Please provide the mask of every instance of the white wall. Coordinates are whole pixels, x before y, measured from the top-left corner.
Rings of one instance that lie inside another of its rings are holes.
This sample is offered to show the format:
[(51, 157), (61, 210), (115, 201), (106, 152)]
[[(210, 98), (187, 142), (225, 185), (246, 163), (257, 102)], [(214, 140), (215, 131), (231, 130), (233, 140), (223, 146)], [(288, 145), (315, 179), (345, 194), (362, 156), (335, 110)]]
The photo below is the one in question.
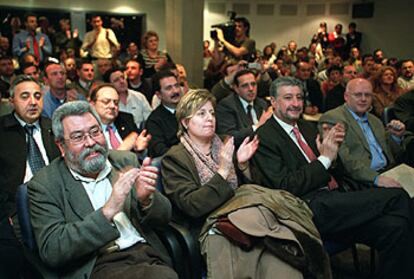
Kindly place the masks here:
[[(321, 1), (304, 0), (295, 0), (291, 1), (283, 0), (240, 0), (236, 1), (216, 0), (206, 0), (204, 14), (204, 39), (210, 39), (209, 33), (211, 25), (228, 21), (226, 14), (217, 14), (211, 13), (208, 9), (210, 3), (226, 3), (227, 11), (232, 9), (234, 3), (250, 3), (250, 15), (238, 15), (247, 17), (251, 24), (251, 37), (256, 40), (256, 47), (262, 51), (263, 47), (271, 42), (276, 42), (277, 46), (287, 45), (288, 41), (293, 40), (297, 41), (299, 46), (308, 46), (311, 38), (318, 28), (319, 22), (324, 21), (328, 23), (328, 32), (332, 31), (335, 24), (339, 23), (343, 24), (345, 33), (347, 32), (349, 22), (353, 21), (357, 23), (359, 29), (363, 34), (363, 38), (362, 47), (363, 51), (372, 51), (376, 48), (382, 48), (386, 55), (400, 57), (400, 58), (409, 57), (414, 58), (414, 46), (413, 23), (412, 16), (414, 12), (414, 2), (406, 0), (371, 0), (368, 2), (375, 2), (374, 13), (374, 17), (366, 19), (352, 19), (352, 3), (359, 3), (368, 1), (320, 0)], [(348, 15), (333, 16), (329, 14), (329, 8), (331, 3), (349, 3)], [(306, 6), (309, 4), (321, 4), (325, 3), (325, 16), (306, 16)], [(298, 4), (298, 12), (297, 16), (283, 16), (279, 15), (280, 4)], [(275, 4), (274, 16), (258, 16), (256, 11), (257, 4)]]
[(19, 0), (10, 1), (0, 0), (0, 5), (6, 6), (23, 7), (28, 8), (32, 7), (58, 9), (67, 10), (71, 12), (103, 11), (116, 13), (137, 14), (146, 14), (146, 23), (147, 29), (156, 31), (160, 37), (160, 49), (165, 49), (166, 42), (165, 41), (165, 0), (117, 0), (115, 1), (101, 0), (31, 0), (27, 1)]

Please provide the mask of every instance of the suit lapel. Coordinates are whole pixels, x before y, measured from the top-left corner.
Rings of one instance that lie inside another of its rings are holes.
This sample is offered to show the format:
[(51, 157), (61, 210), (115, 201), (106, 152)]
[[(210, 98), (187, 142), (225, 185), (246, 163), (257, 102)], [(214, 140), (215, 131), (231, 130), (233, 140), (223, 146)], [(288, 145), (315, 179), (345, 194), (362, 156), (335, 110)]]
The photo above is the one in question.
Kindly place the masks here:
[(47, 155), (48, 156), (50, 161), (53, 159), (54, 153), (53, 155), (53, 150), (57, 148), (53, 146), (55, 144), (53, 140), (52, 134), (52, 130), (51, 126), (46, 123), (41, 119), (38, 121), (40, 122), (42, 139), (44, 147), (45, 147)]
[(68, 201), (74, 212), (82, 219), (83, 219), (94, 210), (87, 193), (80, 181), (75, 180), (62, 158), (61, 164), (63, 169), (62, 173), (63, 179), (65, 182), (66, 191), (68, 196)]
[(250, 125), (249, 122), (248, 117), (247, 119), (247, 114), (241, 102), (237, 93), (234, 93), (233, 95), (234, 101), (238, 115), (240, 116), (241, 123), (241, 127), (247, 127)]

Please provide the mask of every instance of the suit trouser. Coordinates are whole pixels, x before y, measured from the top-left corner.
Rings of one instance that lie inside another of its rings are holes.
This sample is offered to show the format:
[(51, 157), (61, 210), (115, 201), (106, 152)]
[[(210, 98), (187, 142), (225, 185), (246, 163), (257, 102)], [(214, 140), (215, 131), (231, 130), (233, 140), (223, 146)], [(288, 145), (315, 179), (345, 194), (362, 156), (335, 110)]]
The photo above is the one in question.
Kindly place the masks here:
[(373, 188), (354, 192), (322, 191), (308, 203), (314, 214), (314, 221), (321, 234), (323, 239), (351, 243), (362, 243), (374, 248), (379, 252), (379, 264), (375, 278), (412, 278), (414, 271), (414, 235), (413, 202), (404, 190), (393, 188)]
[(146, 244), (138, 243), (131, 247), (124, 250), (108, 254), (102, 255), (98, 258), (96, 262), (90, 278), (93, 279), (106, 279), (120, 278), (124, 279), (135, 278), (158, 279), (178, 279), (177, 275), (173, 269), (163, 262), (160, 254), (150, 246)]

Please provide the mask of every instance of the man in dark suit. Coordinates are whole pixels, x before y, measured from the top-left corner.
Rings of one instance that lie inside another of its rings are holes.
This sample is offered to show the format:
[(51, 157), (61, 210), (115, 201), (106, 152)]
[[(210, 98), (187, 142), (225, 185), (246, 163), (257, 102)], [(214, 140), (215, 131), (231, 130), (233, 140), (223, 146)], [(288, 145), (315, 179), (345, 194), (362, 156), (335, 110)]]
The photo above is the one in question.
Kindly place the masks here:
[(267, 105), (265, 101), (257, 97), (257, 83), (254, 73), (250, 70), (240, 70), (234, 77), (234, 84), (233, 88), (236, 94), (233, 93), (225, 98), (218, 104), (216, 112), (217, 116), (217, 133), (220, 134), (230, 135), (234, 137), (236, 147), (239, 146), (246, 137), (253, 135), (254, 131), (266, 122), (266, 121), (272, 114), (271, 110), (266, 112)]
[[(356, 191), (345, 191), (339, 166), (341, 161), (336, 162), (339, 146), (345, 137), (345, 130), (342, 124), (338, 124), (323, 133), (323, 141), (317, 134), (316, 128), (311, 124), (299, 118), (303, 111), (304, 99), (301, 82), (291, 77), (283, 77), (274, 81), (271, 87), (271, 101), (274, 113), (273, 117), (257, 130), (261, 145), (253, 158), (253, 178), (256, 183), (272, 188), (284, 189), (298, 196), (306, 201), (314, 214), (314, 221), (323, 239), (346, 243), (363, 243), (378, 250), (380, 263), (376, 274), (376, 278), (411, 278), (413, 273), (413, 266), (411, 262), (414, 250), (412, 201), (402, 189), (390, 188), (367, 189)], [(335, 172), (334, 165), (338, 165)]]
[(414, 133), (414, 91), (411, 91), (404, 94), (397, 99), (394, 104), (394, 109), (396, 117), (404, 123), (407, 129), (413, 133)]
[(312, 69), (310, 64), (305, 61), (298, 61), (296, 65), (297, 70), (296, 73), (296, 77), (302, 82), (305, 98), (305, 107), (304, 111), (306, 114), (313, 115), (323, 112), (323, 95), (319, 83), (315, 79), (311, 78), (311, 73)]
[(175, 272), (167, 265), (169, 259), (164, 248), (154, 232), (153, 228), (167, 225), (171, 215), (171, 206), (168, 200), (156, 191), (157, 168), (150, 165), (152, 159), (146, 158), (140, 168), (137, 158), (129, 152), (109, 151), (98, 116), (88, 103), (83, 101), (77, 101), (64, 104), (56, 110), (53, 116), (53, 131), (62, 157), (56, 159), (48, 166), (42, 170), (29, 182), (28, 189), (31, 220), (41, 259), (58, 278), (177, 278)]
[(104, 135), (108, 143), (110, 149), (121, 150), (126, 150), (139, 152), (143, 152), (148, 147), (148, 143), (151, 139), (151, 135), (147, 135), (146, 129), (140, 133), (134, 121), (132, 114), (119, 111), (119, 95), (114, 86), (110, 84), (101, 84), (95, 88), (91, 93), (90, 102), (97, 112), (102, 122), (102, 127)]
[[(41, 117), (43, 105), (43, 94), (38, 83), (33, 78), (26, 76), (18, 76), (13, 83), (11, 87), (11, 95), (10, 102), (14, 108), (13, 112), (0, 118), (0, 213), (1, 217), (0, 232), (0, 248), (1, 252), (0, 263), (0, 273), (7, 278), (11, 278), (18, 277), (23, 268), (18, 266), (22, 260), (22, 256), (19, 251), (20, 247), (12, 232), (11, 226), (9, 225), (8, 218), (16, 213), (15, 200), (17, 187), (21, 184), (30, 180), (40, 167), (48, 164), (53, 159), (60, 155), (55, 144), (51, 129), (51, 123), (49, 119)], [(33, 125), (33, 137), (25, 131), (25, 125)], [(32, 158), (38, 158), (40, 161), (40, 165), (32, 163)], [(35, 152), (28, 147), (34, 144), (37, 148)]]
[(149, 145), (149, 155), (152, 157), (158, 157), (163, 155), (168, 151), (170, 147), (179, 143), (179, 141), (177, 137), (178, 125), (175, 115), (175, 109), (181, 98), (182, 92), (176, 76), (171, 71), (158, 71), (153, 78), (153, 88), (155, 93), (161, 101), (161, 103), (149, 116), (147, 120), (146, 126), (148, 133), (152, 135), (152, 139)]

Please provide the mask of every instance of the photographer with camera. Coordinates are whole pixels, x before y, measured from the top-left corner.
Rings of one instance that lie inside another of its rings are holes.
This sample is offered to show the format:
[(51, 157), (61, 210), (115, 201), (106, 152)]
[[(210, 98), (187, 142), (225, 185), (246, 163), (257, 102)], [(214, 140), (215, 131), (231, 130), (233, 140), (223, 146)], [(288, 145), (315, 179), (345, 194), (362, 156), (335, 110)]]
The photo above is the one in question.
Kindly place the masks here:
[(237, 61), (241, 60), (245, 60), (252, 63), (255, 59), (255, 53), (256, 49), (254, 40), (249, 38), (250, 24), (246, 18), (242, 17), (234, 18), (234, 40), (231, 40), (226, 37), (222, 29), (223, 28), (217, 28), (217, 38), (212, 38), (219, 40), (223, 45), (227, 51), (227, 57), (229, 60), (233, 60)]

